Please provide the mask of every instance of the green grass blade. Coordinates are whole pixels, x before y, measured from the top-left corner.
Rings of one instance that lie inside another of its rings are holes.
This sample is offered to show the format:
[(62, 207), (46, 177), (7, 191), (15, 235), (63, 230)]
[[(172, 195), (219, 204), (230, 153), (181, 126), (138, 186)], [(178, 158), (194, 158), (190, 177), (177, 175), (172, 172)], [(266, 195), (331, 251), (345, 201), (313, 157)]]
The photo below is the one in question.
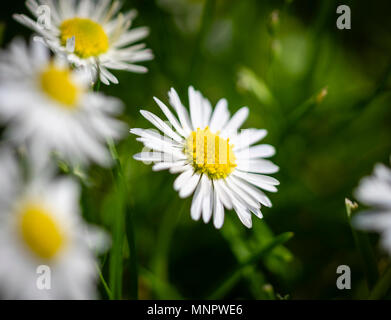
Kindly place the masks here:
[(279, 246), (283, 244), (293, 237), (293, 232), (286, 232), (276, 237), (267, 245), (257, 252), (255, 253), (242, 263), (237, 266), (232, 270), (227, 278), (223, 280), (221, 284), (208, 296), (208, 299), (219, 299), (223, 298), (230, 289), (237, 283), (240, 278), (241, 272), (247, 267), (252, 265), (256, 263), (260, 260), (264, 258), (274, 249)]
[(370, 243), (369, 238), (367, 234), (356, 230), (352, 225), (352, 213), (357, 207), (357, 203), (352, 203), (349, 199), (345, 199), (345, 202), (348, 220), (351, 229), (355, 244), (360, 254), (367, 280), (368, 287), (369, 291), (376, 283), (379, 277), (375, 256)]

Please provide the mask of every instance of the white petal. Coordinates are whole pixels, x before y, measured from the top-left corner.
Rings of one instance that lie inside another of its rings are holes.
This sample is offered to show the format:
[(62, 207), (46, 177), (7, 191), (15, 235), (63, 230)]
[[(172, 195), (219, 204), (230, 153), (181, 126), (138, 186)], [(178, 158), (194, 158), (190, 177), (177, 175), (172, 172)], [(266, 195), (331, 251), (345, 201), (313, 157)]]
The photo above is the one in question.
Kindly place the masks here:
[(247, 107), (243, 107), (237, 111), (233, 116), (228, 123), (224, 128), (221, 133), (221, 136), (225, 138), (230, 136), (231, 134), (236, 133), (241, 126), (247, 118), (249, 113), (249, 109)]
[(279, 167), (272, 162), (268, 160), (261, 159), (253, 160), (240, 160), (240, 162), (238, 158), (237, 165), (237, 169), (242, 171), (255, 173), (259, 173), (270, 174), (278, 172), (279, 168)]
[(251, 228), (252, 227), (252, 223), (251, 214), (248, 209), (245, 208), (241, 206), (235, 206), (234, 208), (238, 216), (241, 221), (247, 228)]
[(191, 206), (191, 218), (196, 221), (200, 219), (202, 210), (203, 194), (203, 184), (202, 182), (204, 178), (204, 175), (201, 179), (201, 180), (197, 187), (194, 195), (193, 198)]
[(213, 207), (213, 189), (211, 181), (207, 177), (202, 183), (204, 184), (203, 191), (203, 196), (202, 213), (202, 217), (204, 222), (207, 223), (210, 221), (212, 215)]
[(277, 188), (273, 186), (278, 185), (279, 185), (279, 181), (274, 178), (269, 176), (251, 173), (238, 171), (238, 170), (233, 171), (233, 175), (241, 178), (262, 189), (272, 192), (276, 192)]
[(178, 121), (165, 104), (158, 99), (159, 98), (154, 97), (154, 99), (161, 109), (166, 116), (167, 118), (179, 134), (183, 136), (184, 138), (186, 135), (186, 134), (181, 126)]
[(227, 186), (235, 193), (237, 197), (239, 197), (245, 202), (247, 206), (251, 206), (257, 208), (261, 207), (260, 206), (258, 202), (253, 198), (245, 192), (234, 183), (230, 177), (229, 176), (226, 180)]
[(177, 113), (180, 122), (184, 131), (185, 131), (187, 137), (192, 131), (191, 126), (189, 118), (189, 115), (187, 111), (182, 104), (178, 95), (175, 89), (171, 88), (170, 92), (169, 93), (169, 100), (171, 105), (173, 106)]
[(213, 222), (216, 229), (220, 229), (223, 225), (224, 221), (224, 207), (220, 200), (217, 192), (215, 190), (214, 194), (215, 198), (214, 199), (214, 209)]
[(158, 171), (170, 169), (175, 168), (181, 168), (185, 166), (186, 162), (184, 161), (178, 161), (174, 162), (160, 162), (153, 165), (152, 170), (154, 171)]
[(247, 159), (262, 158), (266, 158), (271, 157), (275, 155), (275, 149), (273, 146), (266, 144), (261, 144), (263, 145), (259, 145), (248, 148), (243, 149), (238, 152), (235, 152), (235, 156), (239, 159)]
[(178, 142), (182, 142), (182, 138), (177, 134), (164, 122), (158, 117), (152, 113), (148, 111), (144, 110), (141, 110), (140, 113), (157, 128), (167, 135), (173, 139)]
[(203, 115), (202, 98), (201, 94), (197, 91), (196, 92), (192, 86), (190, 86), (188, 90), (189, 101), (190, 109), (190, 115), (193, 129), (195, 132), (198, 128), (203, 129)]
[(212, 117), (210, 121), (210, 130), (214, 133), (221, 130), (225, 124), (226, 124), (229, 119), (230, 113), (229, 115), (228, 107), (227, 109), (228, 104), (226, 99), (222, 99), (218, 101), (218, 102), (213, 113)]
[(215, 180), (214, 183), (215, 192), (218, 192), (219, 196), (219, 198), (225, 207), (229, 210), (231, 210), (233, 207), (232, 201), (221, 185), (222, 181), (220, 180)]
[(244, 129), (236, 136), (232, 138), (230, 142), (234, 145), (234, 151), (238, 151), (242, 149), (246, 148), (263, 139), (267, 134), (267, 130), (261, 129)]
[(203, 113), (203, 117), (202, 126), (205, 127), (209, 125), (211, 115), (212, 111), (212, 107), (210, 102), (208, 99), (204, 98), (202, 98)]
[(186, 198), (191, 195), (194, 191), (198, 184), (200, 179), (200, 175), (198, 174), (194, 174), (184, 186), (183, 184), (180, 190), (179, 195), (182, 198)]
[(269, 198), (260, 190), (254, 187), (248, 183), (241, 179), (234, 176), (231, 177), (232, 182), (233, 182), (245, 192), (247, 193), (253, 198), (257, 201), (264, 205), (268, 207), (272, 207), (272, 204)]
[(189, 182), (193, 174), (192, 170), (189, 170), (185, 171), (178, 176), (174, 182), (174, 189), (177, 191), (179, 191), (182, 187), (183, 186)]

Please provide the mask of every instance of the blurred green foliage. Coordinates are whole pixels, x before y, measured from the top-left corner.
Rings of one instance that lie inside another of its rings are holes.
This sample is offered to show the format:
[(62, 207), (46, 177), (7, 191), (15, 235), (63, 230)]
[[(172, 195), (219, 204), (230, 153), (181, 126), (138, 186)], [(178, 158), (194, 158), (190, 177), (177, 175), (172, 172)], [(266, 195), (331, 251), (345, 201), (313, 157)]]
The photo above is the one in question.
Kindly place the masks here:
[[(115, 175), (109, 170), (93, 166), (88, 172), (77, 175), (84, 187), (82, 201), (84, 215), (87, 220), (112, 230), (116, 215), (125, 201), (129, 206), (126, 215), (132, 214), (139, 267), (139, 298), (232, 298), (277, 299), (286, 296), (295, 299), (337, 299), (366, 298), (368, 294), (364, 268), (355, 245), (345, 210), (344, 199), (350, 197), (360, 178), (370, 173), (375, 162), (388, 163), (391, 147), (390, 68), (391, 58), (391, 22), (388, 17), (391, 6), (390, 1), (342, 1), (352, 8), (352, 30), (338, 30), (335, 25), (337, 17), (336, 8), (340, 1), (326, 0), (269, 1), (253, 0), (125, 0), (124, 8), (137, 8), (139, 13), (134, 25), (148, 25), (152, 31), (146, 42), (156, 55), (154, 61), (146, 63), (150, 71), (145, 75), (117, 72), (120, 84), (100, 87), (105, 93), (121, 98), (127, 108), (122, 118), (132, 127), (150, 127), (139, 113), (140, 108), (161, 114), (152, 99), (154, 95), (167, 103), (167, 93), (171, 86), (178, 90), (183, 102), (187, 103), (187, 87), (192, 84), (215, 104), (221, 96), (227, 98), (232, 113), (245, 104), (250, 107), (250, 116), (244, 127), (265, 128), (270, 132), (264, 141), (277, 147), (277, 154), (272, 160), (280, 166), (280, 171), (276, 176), (281, 182), (278, 193), (271, 195), (274, 208), (263, 210), (264, 220), (253, 217), (254, 228), (247, 231), (233, 212), (226, 212), (226, 221), (221, 231), (190, 219), (190, 199), (181, 200), (171, 186), (175, 177), (167, 172), (152, 172), (151, 168), (132, 159), (132, 155), (140, 151), (142, 146), (130, 134), (117, 147), (128, 192), (119, 196)], [(3, 0), (0, 24), (5, 26), (4, 46), (16, 35), (29, 36), (29, 31), (10, 19), (13, 12), (27, 12), (22, 1), (8, 5)], [(131, 242), (125, 240), (126, 226), (119, 227), (124, 231), (122, 250), (119, 254), (123, 269), (122, 282), (122, 298), (134, 298)], [(352, 272), (352, 290), (340, 291), (336, 288), (336, 267), (343, 264), (350, 265)], [(377, 247), (376, 236), (369, 239), (376, 252), (376, 266), (383, 272), (386, 259)], [(111, 265), (109, 254), (101, 259), (102, 276), (108, 281), (112, 276)], [(102, 298), (109, 297), (101, 284)]]

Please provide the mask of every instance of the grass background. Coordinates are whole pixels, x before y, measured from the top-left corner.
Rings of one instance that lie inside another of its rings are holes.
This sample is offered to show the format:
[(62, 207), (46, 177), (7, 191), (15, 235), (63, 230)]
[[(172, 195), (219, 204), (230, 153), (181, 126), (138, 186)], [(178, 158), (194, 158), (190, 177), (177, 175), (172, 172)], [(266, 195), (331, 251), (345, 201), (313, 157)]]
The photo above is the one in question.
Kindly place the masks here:
[[(116, 71), (120, 84), (100, 87), (106, 93), (120, 98), (127, 106), (122, 118), (131, 127), (151, 127), (139, 113), (140, 107), (161, 115), (152, 98), (156, 96), (167, 103), (167, 93), (171, 86), (177, 89), (183, 102), (187, 102), (187, 87), (192, 84), (215, 104), (222, 97), (228, 98), (231, 114), (244, 104), (250, 106), (250, 116), (244, 127), (265, 128), (270, 132), (264, 141), (277, 147), (277, 154), (272, 160), (282, 168), (275, 176), (281, 183), (278, 193), (270, 195), (274, 208), (263, 210), (264, 220), (253, 217), (254, 228), (247, 231), (233, 212), (226, 212), (226, 221), (221, 231), (190, 219), (190, 199), (182, 201), (172, 187), (175, 177), (167, 172), (152, 172), (150, 167), (132, 160), (132, 155), (140, 151), (142, 146), (129, 134), (117, 146), (122, 173), (95, 167), (90, 168), (83, 182), (82, 208), (86, 220), (102, 226), (113, 233), (115, 247), (100, 260), (102, 275), (116, 298), (135, 298), (135, 257), (138, 262), (138, 297), (144, 299), (198, 298), (273, 299), (279, 298), (306, 299), (348, 299), (368, 297), (367, 277), (346, 216), (344, 198), (352, 196), (352, 191), (363, 176), (369, 174), (376, 162), (388, 163), (391, 149), (391, 101), (389, 76), (391, 65), (391, 3), (387, 1), (367, 1), (299, 0), (295, 1), (227, 0), (135, 0), (124, 2), (124, 9), (136, 8), (139, 13), (135, 26), (148, 25), (152, 32), (145, 42), (154, 51), (155, 60), (143, 64), (149, 67), (149, 73), (144, 75)], [(3, 27), (3, 48), (15, 35), (30, 36), (31, 32), (11, 19), (13, 13), (28, 13), (22, 1), (1, 1), (0, 20)], [(352, 290), (339, 291), (336, 287), (336, 270), (338, 265), (349, 265), (352, 272)], [(341, 4), (348, 4), (352, 11), (352, 30), (336, 29), (336, 7)], [(389, 262), (377, 245), (377, 235), (371, 235), (370, 240), (375, 256), (373, 262), (381, 275)], [(270, 16), (275, 9), (279, 11), (279, 28), (270, 28)], [(133, 223), (137, 251), (135, 256), (132, 247), (130, 222)], [(314, 99), (325, 87), (328, 93), (321, 102)], [(101, 297), (110, 298), (100, 282)]]

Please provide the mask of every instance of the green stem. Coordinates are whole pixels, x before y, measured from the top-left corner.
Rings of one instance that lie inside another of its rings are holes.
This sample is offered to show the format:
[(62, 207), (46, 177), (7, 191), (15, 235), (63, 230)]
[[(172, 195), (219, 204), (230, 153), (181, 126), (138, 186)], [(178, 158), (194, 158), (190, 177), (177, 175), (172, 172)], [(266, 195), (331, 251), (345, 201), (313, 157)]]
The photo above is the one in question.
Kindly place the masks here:
[(241, 272), (247, 267), (252, 265), (256, 263), (260, 260), (264, 258), (277, 247), (283, 244), (293, 237), (293, 232), (287, 232), (282, 234), (281, 234), (275, 238), (267, 245), (259, 251), (255, 253), (247, 259), (242, 263), (237, 266), (230, 272), (228, 277), (226, 277), (208, 297), (207, 299), (213, 300), (220, 299), (237, 283), (241, 276)]
[[(164, 216), (158, 235), (154, 259), (154, 264), (153, 266), (155, 277), (168, 284), (168, 259), (170, 251), (172, 237), (181, 215), (187, 206), (187, 202), (183, 201), (182, 207), (178, 210), (174, 208), (177, 208), (176, 202), (169, 210), (165, 212)], [(165, 299), (169, 298), (162, 292), (158, 289), (162, 287), (160, 286), (155, 287), (155, 291), (159, 297)]]
[(317, 106), (322, 103), (325, 98), (327, 94), (327, 88), (325, 87), (305, 101), (300, 105), (292, 111), (292, 112), (288, 117), (285, 126), (281, 131), (279, 138), (280, 144), (285, 138), (295, 127), (300, 121), (304, 118)]
[(370, 294), (369, 299), (372, 300), (377, 300), (385, 297), (386, 293), (387, 294), (391, 287), (391, 266), (389, 266), (389, 267), (384, 274), (380, 280), (378, 281)]
[(351, 229), (355, 244), (359, 252), (362, 262), (366, 276), (368, 288), (370, 290), (373, 288), (379, 276), (375, 257), (367, 234), (356, 230), (352, 225), (351, 219), (352, 215), (353, 208), (346, 203), (346, 208), (349, 225)]
[(113, 230), (113, 243), (112, 254), (110, 258), (110, 281), (114, 299), (120, 299), (122, 295), (123, 254), (123, 247), (125, 232), (125, 218), (126, 220), (126, 232), (130, 253), (131, 290), (131, 299), (138, 299), (138, 272), (136, 253), (136, 249), (133, 223), (128, 197), (129, 193), (128, 192), (126, 183), (119, 157), (114, 142), (109, 139), (108, 145), (115, 164), (113, 168), (113, 173), (118, 191), (119, 203), (119, 208), (117, 208)]
[(99, 268), (98, 264), (96, 264), (96, 268), (98, 272), (99, 277), (102, 283), (106, 293), (110, 300), (112, 300), (112, 293), (109, 287), (104, 278), (100, 268)]
[(134, 228), (133, 218), (131, 210), (129, 205), (127, 205), (126, 224), (126, 233), (130, 255), (129, 257), (130, 263), (130, 293), (131, 298), (137, 300), (138, 298), (138, 261), (136, 251), (136, 246)]

